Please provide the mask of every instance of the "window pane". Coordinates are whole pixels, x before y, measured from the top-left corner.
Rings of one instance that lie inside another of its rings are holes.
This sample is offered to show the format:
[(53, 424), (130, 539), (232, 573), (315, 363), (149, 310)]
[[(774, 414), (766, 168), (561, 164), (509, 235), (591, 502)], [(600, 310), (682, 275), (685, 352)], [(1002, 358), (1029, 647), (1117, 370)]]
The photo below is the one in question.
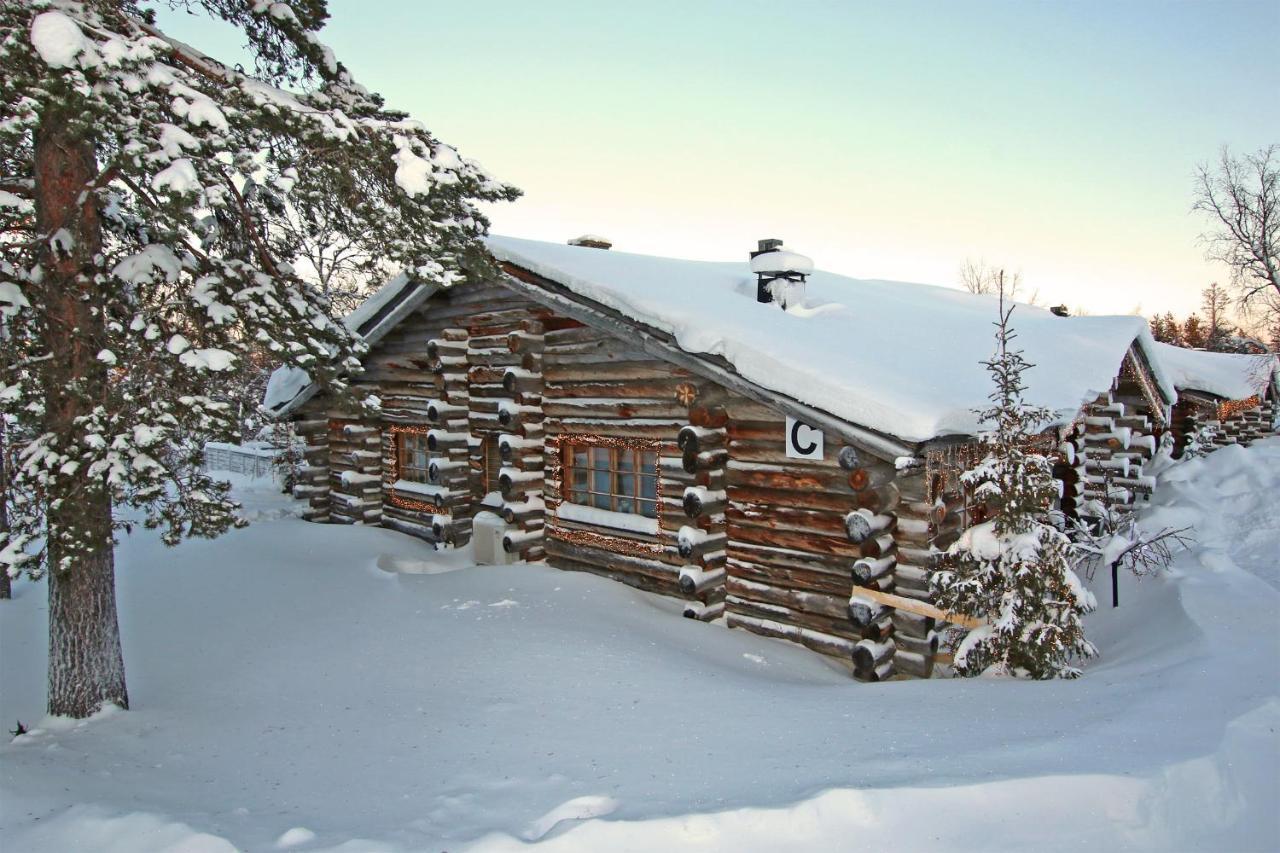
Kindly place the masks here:
[(592, 467), (598, 469), (606, 469), (610, 468), (610, 452), (608, 448), (600, 447), (592, 447)]
[(586, 504), (588, 497), (587, 492), (579, 490), (575, 490), (570, 493), (570, 502), (578, 504)]
[(586, 469), (575, 468), (572, 472), (572, 488), (575, 490), (586, 490), (588, 486), (588, 473)]
[(607, 494), (593, 494), (590, 505), (599, 509), (610, 510), (611, 508), (611, 497)]
[(639, 503), (639, 514), (648, 518), (657, 518), (657, 506), (656, 502), (643, 501)]
[(643, 476), (640, 478), (641, 490), (641, 497), (645, 499), (654, 500), (657, 496), (657, 478), (650, 476)]
[(611, 472), (607, 470), (593, 470), (592, 475), (592, 487), (593, 491), (607, 494), (611, 492)]
[(586, 468), (587, 466), (588, 454), (586, 448), (575, 447), (573, 450), (573, 466), (580, 468)]
[(616, 511), (623, 513), (632, 513), (636, 512), (636, 506), (634, 498), (630, 497), (619, 496), (616, 501)]
[(655, 474), (657, 473), (657, 455), (656, 451), (643, 451), (641, 454), (641, 461), (642, 471)]
[(634, 495), (636, 486), (634, 474), (629, 474), (619, 473), (617, 476), (617, 494), (627, 496)]
[[(618, 451), (617, 455), (618, 459), (617, 467), (619, 471), (629, 472), (634, 470), (634, 465), (636, 456), (635, 451), (623, 448)], [(623, 491), (628, 491), (624, 488)]]

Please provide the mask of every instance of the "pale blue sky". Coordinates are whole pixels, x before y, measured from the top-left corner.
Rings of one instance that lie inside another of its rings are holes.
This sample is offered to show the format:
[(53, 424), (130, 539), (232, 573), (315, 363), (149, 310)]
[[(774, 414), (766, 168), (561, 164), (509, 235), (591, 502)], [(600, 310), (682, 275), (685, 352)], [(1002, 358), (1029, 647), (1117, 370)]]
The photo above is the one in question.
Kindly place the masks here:
[[(1041, 298), (1102, 313), (1194, 308), (1200, 288), (1223, 273), (1204, 262), (1196, 238), (1204, 223), (1191, 213), (1193, 167), (1226, 144), (1243, 152), (1280, 140), (1280, 2), (860, 3), (788, 2), (435, 2), (431, 0), (331, 0), (332, 22), (322, 35), (362, 83), (426, 123), (439, 136), (527, 193), (519, 202), (491, 209), (495, 232), (558, 241), (586, 232), (605, 234), (622, 250), (711, 259), (744, 259), (757, 238), (778, 236), (828, 269), (852, 275), (954, 284), (965, 257), (982, 257), (1018, 270)], [(164, 15), (166, 27), (215, 55), (228, 55), (235, 45), (208, 24)]]

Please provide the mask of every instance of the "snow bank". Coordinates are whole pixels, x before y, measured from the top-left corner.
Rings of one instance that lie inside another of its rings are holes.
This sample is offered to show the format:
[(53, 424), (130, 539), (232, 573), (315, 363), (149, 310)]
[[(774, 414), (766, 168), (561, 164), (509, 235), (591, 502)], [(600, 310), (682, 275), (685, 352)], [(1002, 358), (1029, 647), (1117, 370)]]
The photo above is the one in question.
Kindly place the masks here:
[(117, 814), (96, 806), (77, 805), (58, 811), (9, 838), (12, 845), (5, 848), (16, 851), (93, 851), (97, 853), (239, 853), (239, 849), (224, 838), (194, 830), (188, 825), (146, 812), (130, 812)]
[[(755, 280), (747, 262), (701, 262), (640, 255), (494, 236), (486, 242), (494, 255), (563, 285), (573, 291), (672, 335), (684, 351), (725, 357), (744, 378), (855, 423), (915, 442), (946, 434), (972, 434), (980, 428), (972, 409), (987, 406), (991, 380), (981, 364), (993, 354), (992, 324), (997, 314), (996, 299), (939, 287), (899, 282), (854, 279), (818, 270), (809, 277), (804, 307), (787, 311), (755, 302)], [(1027, 372), (1027, 400), (1054, 410), (1062, 421), (1072, 419), (1082, 404), (1110, 388), (1128, 348), (1136, 340), (1149, 354), (1155, 345), (1144, 319), (1137, 317), (1058, 317), (1045, 310), (1020, 304), (1013, 319), (1018, 344), (1035, 367)], [(1152, 365), (1171, 400), (1174, 389)]]
[(68, 727), (44, 723), (46, 590), (25, 580), (15, 583), (15, 601), (0, 603), (0, 719), (41, 729), (0, 747), (0, 849), (39, 853), (73, 850), (270, 850), (307, 832), (315, 837), (290, 849), (397, 853), (434, 850), (598, 850), (1095, 849), (1253, 850), (1277, 848), (1280, 674), (1273, 633), (1280, 602), (1280, 439), (1175, 465), (1157, 489), (1144, 523), (1192, 522), (1199, 540), (1166, 577), (1122, 578), (1121, 608), (1102, 607), (1085, 621), (1102, 653), (1078, 681), (1039, 683), (980, 680), (857, 684), (833, 662), (793, 645), (680, 618), (680, 605), (595, 576), (524, 564), (472, 567), (466, 549), (435, 551), (426, 543), (376, 527), (309, 524), (284, 516), (294, 504), (264, 483), (235, 478), (235, 497), (263, 521), (214, 541), (195, 540), (167, 549), (153, 530), (122, 535), (118, 553), (121, 625), (134, 709)]

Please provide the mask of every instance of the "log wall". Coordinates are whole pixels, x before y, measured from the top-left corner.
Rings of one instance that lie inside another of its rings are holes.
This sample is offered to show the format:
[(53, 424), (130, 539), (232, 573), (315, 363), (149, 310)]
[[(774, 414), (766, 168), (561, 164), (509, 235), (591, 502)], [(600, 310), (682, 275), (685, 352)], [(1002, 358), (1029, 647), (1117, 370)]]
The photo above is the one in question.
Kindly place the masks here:
[[(543, 462), (545, 473), (545, 549), (548, 563), (559, 568), (597, 573), (654, 592), (687, 600), (686, 616), (714, 619), (723, 598), (724, 524), (723, 504), (715, 499), (723, 489), (723, 453), (693, 453), (688, 462), (681, 446), (681, 429), (690, 426), (690, 408), (710, 385), (592, 328), (565, 325), (545, 333), (542, 350), (544, 431)], [(656, 452), (658, 459), (658, 514), (656, 534), (606, 527), (561, 517), (565, 485), (562, 457), (566, 444), (628, 447)], [(685, 510), (685, 496), (688, 489), (701, 489), (702, 499)], [(695, 439), (708, 449), (714, 441), (710, 430)]]
[[(1252, 406), (1242, 405), (1239, 401), (1225, 403), (1226, 416), (1216, 423), (1217, 428), (1212, 432), (1212, 443), (1215, 448), (1233, 444), (1250, 445), (1255, 441), (1275, 434), (1275, 403), (1268, 394), (1267, 398), (1257, 397), (1257, 404)], [(1220, 413), (1215, 412), (1207, 417), (1212, 418)]]
[(1154, 488), (1155, 478), (1142, 472), (1144, 467), (1155, 455), (1161, 433), (1170, 428), (1161, 402), (1153, 396), (1149, 374), (1132, 349), (1111, 390), (1101, 395), (1084, 407), (1080, 418), (1064, 440), (1064, 449), (1075, 462), (1073, 492), (1064, 492), (1064, 504), (1069, 501), (1073, 510), (1082, 515), (1097, 514), (1097, 504), (1108, 505), (1125, 513), (1149, 498)]
[[(1254, 441), (1275, 435), (1276, 404), (1269, 394), (1257, 397), (1257, 405), (1249, 406), (1247, 401), (1225, 401), (1192, 392), (1181, 395), (1174, 407), (1171, 428), (1175, 439), (1174, 456), (1180, 458), (1193, 438), (1198, 439), (1201, 453), (1231, 444), (1251, 445)], [(1222, 408), (1226, 409), (1226, 417), (1222, 417)]]
[(728, 459), (726, 466), (727, 544), (725, 613), (728, 625), (786, 639), (853, 664), (858, 679), (881, 680), (895, 672), (892, 610), (857, 594), (863, 589), (892, 593), (897, 587), (899, 491), (893, 466), (843, 446), (836, 436), (824, 435), (824, 460), (812, 461), (786, 457), (786, 417), (781, 413), (746, 400), (729, 398), (725, 404)]

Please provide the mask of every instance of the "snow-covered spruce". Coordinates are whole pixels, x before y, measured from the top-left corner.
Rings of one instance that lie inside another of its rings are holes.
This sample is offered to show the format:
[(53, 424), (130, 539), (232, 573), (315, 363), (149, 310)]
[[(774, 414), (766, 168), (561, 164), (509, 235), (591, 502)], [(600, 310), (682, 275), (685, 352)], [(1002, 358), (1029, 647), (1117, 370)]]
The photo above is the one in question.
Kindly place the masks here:
[(1031, 448), (1036, 429), (1052, 417), (1049, 411), (1024, 403), (1022, 373), (1032, 366), (1010, 344), (1015, 336), (1009, 323), (1013, 308), (1006, 309), (1001, 292), (995, 355), (985, 364), (995, 384), (991, 406), (978, 414), (994, 428), (980, 436), (988, 455), (961, 478), (973, 502), (988, 508), (990, 519), (971, 527), (949, 548), (933, 578), (936, 603), (946, 610), (985, 620), (986, 624), (969, 631), (955, 648), (954, 667), (958, 674), (968, 676), (987, 674), (1037, 678), (1074, 677), (1080, 673), (1070, 661), (1096, 653), (1084, 636), (1081, 617), (1096, 606), (1093, 595), (1081, 584), (1072, 567), (1072, 545), (1065, 534), (1047, 522), (1047, 511), (1058, 491), (1049, 460)]
[(257, 65), (253, 78), (159, 32), (149, 14), (125, 0), (43, 3), (0, 1), (0, 191), (0, 230), (11, 236), (0, 264), (0, 311), (7, 335), (0, 353), (0, 413), (13, 420), (7, 436), (14, 463), (4, 495), (10, 530), (0, 534), (0, 564), (6, 572), (50, 573), (50, 711), (84, 717), (105, 703), (127, 704), (114, 604), (112, 542), (126, 512), (159, 529), (171, 545), (186, 536), (214, 536), (239, 523), (226, 488), (201, 473), (203, 443), (233, 436), (241, 414), (225, 397), (226, 378), (250, 362), (284, 362), (343, 397), (342, 371), (357, 368), (361, 339), (337, 320), (323, 293), (294, 272), (305, 267), (309, 224), (342, 222), (342, 237), (369, 255), (427, 282), (448, 285), (457, 278), (460, 259), (483, 257), (478, 241), (488, 226), (473, 202), (512, 199), (518, 194), (356, 83), (316, 35), (328, 14), (323, 1), (291, 5), (260, 0), (206, 0), (190, 5), (243, 30)]

